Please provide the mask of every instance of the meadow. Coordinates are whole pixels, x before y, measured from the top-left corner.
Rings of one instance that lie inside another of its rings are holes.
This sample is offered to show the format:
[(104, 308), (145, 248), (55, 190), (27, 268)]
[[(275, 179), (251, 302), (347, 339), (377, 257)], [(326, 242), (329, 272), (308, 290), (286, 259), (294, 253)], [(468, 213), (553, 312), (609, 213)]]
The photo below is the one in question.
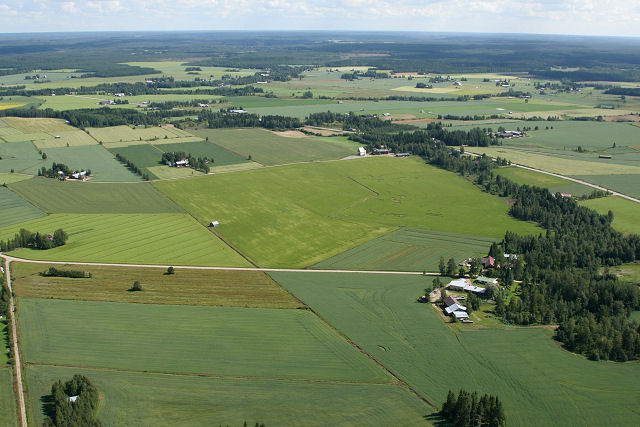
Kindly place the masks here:
[[(179, 138), (191, 138), (194, 136), (187, 132), (171, 126), (153, 127), (136, 127), (124, 126), (118, 126), (99, 128), (87, 128), (86, 132), (96, 140), (106, 144), (111, 143), (135, 141), (153, 141), (162, 140), (168, 143), (170, 139)], [(194, 138), (194, 140), (199, 140), (199, 138)]]
[(16, 402), (13, 389), (13, 378), (12, 369), (8, 367), (0, 367), (0, 425), (10, 427), (18, 426), (16, 414)]
[(26, 221), (46, 216), (46, 214), (5, 187), (0, 187), (0, 228)]
[(0, 172), (4, 174), (11, 172), (20, 172), (40, 166), (43, 162), (41, 157), (34, 145), (30, 142), (17, 142), (15, 143), (0, 143)]
[[(15, 294), (19, 297), (121, 302), (186, 305), (225, 306), (231, 307), (296, 308), (302, 305), (263, 272), (255, 271), (202, 270), (176, 268), (174, 274), (166, 274), (168, 269), (95, 266), (59, 265), (36, 264), (15, 262), (12, 266), (12, 283)], [(64, 270), (81, 270), (91, 274), (90, 278), (43, 277), (38, 274), (46, 270), (51, 266)], [(131, 293), (126, 291), (136, 279), (142, 284), (144, 291)]]
[(521, 233), (538, 233), (539, 229), (532, 224), (515, 220), (507, 215), (508, 204), (502, 199), (482, 192), (468, 181), (449, 172), (426, 165), (418, 158), (403, 159), (381, 157), (334, 162), (294, 165), (202, 177), (179, 181), (155, 182), (155, 186), (188, 211), (204, 225), (215, 219), (220, 221), (219, 232), (259, 265), (273, 267), (300, 267), (312, 265), (402, 226), (455, 233), (502, 238), (506, 229)]
[[(41, 398), (50, 392), (51, 384), (58, 379), (69, 379), (77, 372), (89, 377), (99, 390), (103, 400), (97, 416), (106, 425), (160, 425), (183, 426), (204, 425), (241, 427), (244, 420), (252, 427), (256, 421), (271, 426), (299, 424), (303, 419), (306, 426), (347, 425), (397, 425), (410, 426), (427, 424), (422, 417), (432, 409), (404, 388), (390, 384), (361, 384), (276, 380), (249, 378), (222, 378), (206, 376), (189, 376), (128, 372), (118, 372), (93, 369), (30, 365), (27, 370), (31, 424), (42, 425)], [(331, 410), (318, 410), (318, 408), (331, 408)]]
[(27, 363), (46, 364), (62, 364), (74, 366), (182, 374), (202, 374), (228, 376), (388, 383), (393, 379), (383, 370), (341, 337), (308, 310), (251, 309), (228, 307), (203, 307), (43, 299), (20, 298), (18, 308), (24, 359)]
[(174, 265), (237, 266), (249, 266), (249, 263), (212, 233), (203, 227), (187, 214), (172, 214), (55, 214), (0, 229), (0, 240), (11, 238), (22, 228), (32, 231), (51, 233), (60, 227), (70, 236), (66, 244), (49, 250), (38, 250), (26, 248), (16, 250), (10, 253), (18, 257), (48, 261), (91, 262)]
[(583, 201), (581, 204), (595, 210), (599, 213), (605, 215), (611, 210), (614, 214), (613, 227), (619, 231), (626, 233), (631, 233), (640, 234), (640, 204), (631, 201), (620, 197), (607, 197)]
[(5, 184), (7, 184), (25, 180), (33, 177), (31, 175), (16, 173), (1, 173), (0, 171), (0, 183)]
[(380, 270), (403, 271), (437, 271), (440, 258), (448, 259), (452, 257), (457, 260), (465, 259), (471, 256), (485, 256), (490, 246), (496, 239), (410, 228), (403, 228), (363, 244), (316, 264), (311, 268), (324, 269), (347, 270)]
[(279, 165), (289, 163), (337, 159), (356, 154), (358, 145), (347, 141), (343, 138), (313, 137), (306, 136), (298, 137), (281, 136), (273, 132), (261, 129), (201, 129), (193, 132), (203, 138), (208, 138), (212, 142), (244, 157), (249, 158), (264, 165)]
[(142, 182), (136, 183), (99, 183), (66, 181), (62, 182), (55, 179), (41, 177), (37, 177), (32, 179), (9, 184), (9, 188), (28, 201), (48, 213), (174, 213), (183, 212), (182, 209), (154, 188), (151, 184)]
[(545, 328), (476, 328), (465, 325), (461, 327), (446, 325), (431, 305), (417, 303), (416, 299), (433, 278), (417, 276), (387, 276), (359, 274), (334, 274), (272, 273), (275, 280), (312, 306), (325, 319), (432, 401), (439, 404), (444, 401), (448, 390), (461, 388), (498, 395), (503, 403), (509, 425), (529, 425), (534, 418), (537, 425), (634, 425), (640, 422), (636, 408), (640, 393), (635, 385), (640, 371), (640, 363), (594, 362), (563, 350), (552, 338), (552, 332)]

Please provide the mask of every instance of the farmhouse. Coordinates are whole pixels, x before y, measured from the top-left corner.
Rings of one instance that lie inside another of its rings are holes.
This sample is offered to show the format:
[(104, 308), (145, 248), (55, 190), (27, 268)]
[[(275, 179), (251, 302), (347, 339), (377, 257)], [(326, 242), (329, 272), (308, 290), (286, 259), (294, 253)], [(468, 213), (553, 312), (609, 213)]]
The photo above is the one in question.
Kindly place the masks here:
[(487, 290), (484, 288), (472, 285), (470, 280), (462, 278), (463, 279), (457, 279), (449, 283), (447, 286), (448, 289), (459, 291), (472, 292), (478, 294), (484, 294)]
[(184, 158), (183, 159), (176, 161), (175, 164), (176, 167), (188, 166), (189, 164), (188, 160)]
[(450, 297), (446, 297), (444, 300), (445, 310), (444, 308), (446, 314), (452, 316), (456, 317), (458, 319), (468, 319), (468, 315), (466, 311), (466, 307), (459, 304), (454, 298)]
[(373, 153), (375, 155), (389, 154), (389, 150), (386, 148), (374, 148)]

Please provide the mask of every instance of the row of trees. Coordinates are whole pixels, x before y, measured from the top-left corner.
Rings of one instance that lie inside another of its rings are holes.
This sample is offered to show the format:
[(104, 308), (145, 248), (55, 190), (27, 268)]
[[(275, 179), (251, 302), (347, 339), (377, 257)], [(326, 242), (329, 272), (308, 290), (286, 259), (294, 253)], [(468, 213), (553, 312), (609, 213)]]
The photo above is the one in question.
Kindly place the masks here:
[(149, 180), (149, 175), (141, 169), (134, 163), (125, 157), (118, 153), (116, 153), (115, 156), (118, 161), (126, 165), (126, 166), (130, 171), (139, 175), (145, 180)]
[(477, 392), (472, 393), (461, 389), (456, 397), (454, 393), (450, 390), (440, 412), (440, 413), (453, 427), (478, 427), (482, 426), (497, 427), (501, 427), (506, 425), (506, 419), (502, 404), (498, 397), (486, 394), (479, 396)]
[(88, 274), (84, 271), (80, 270), (68, 270), (58, 269), (54, 267), (50, 267), (44, 271), (39, 273), (40, 276), (47, 277), (54, 277), (77, 278), (92, 278), (90, 271)]
[(16, 233), (12, 239), (4, 240), (0, 241), (0, 251), (6, 252), (21, 248), (32, 248), (45, 250), (64, 245), (68, 238), (68, 234), (61, 229), (57, 229), (53, 234), (45, 234), (37, 232), (34, 233), (23, 228)]
[[(56, 381), (52, 386), (50, 394), (45, 405), (45, 411), (48, 415), (44, 422), (44, 427), (73, 427), (77, 426), (90, 427), (98, 427), (102, 426), (102, 422), (96, 418), (96, 413), (99, 403), (99, 392), (93, 383), (85, 376), (79, 374), (75, 374), (72, 379), (64, 383), (60, 380)], [(75, 398), (73, 402), (71, 398)]]
[(199, 121), (207, 124), (209, 128), (255, 127), (275, 130), (280, 129), (291, 129), (303, 126), (303, 122), (296, 118), (277, 115), (258, 116), (257, 114), (241, 113), (235, 113), (231, 110), (237, 110), (241, 108), (232, 108), (225, 111), (216, 112), (208, 110), (201, 111), (198, 115)]

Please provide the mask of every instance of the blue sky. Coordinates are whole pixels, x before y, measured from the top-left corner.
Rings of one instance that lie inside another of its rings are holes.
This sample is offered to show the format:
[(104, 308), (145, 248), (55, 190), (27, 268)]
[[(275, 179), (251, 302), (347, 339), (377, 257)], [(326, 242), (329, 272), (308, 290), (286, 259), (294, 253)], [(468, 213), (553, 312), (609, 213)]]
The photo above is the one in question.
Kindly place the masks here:
[(340, 1), (302, 0), (98, 0), (87, 1), (66, 0), (0, 0), (0, 32), (159, 30), (342, 30), (433, 31), (511, 33), (572, 34), (622, 36), (640, 36), (640, 0), (568, 0), (564, 1), (498, 0), (493, 1), (477, 0), (344, 0)]

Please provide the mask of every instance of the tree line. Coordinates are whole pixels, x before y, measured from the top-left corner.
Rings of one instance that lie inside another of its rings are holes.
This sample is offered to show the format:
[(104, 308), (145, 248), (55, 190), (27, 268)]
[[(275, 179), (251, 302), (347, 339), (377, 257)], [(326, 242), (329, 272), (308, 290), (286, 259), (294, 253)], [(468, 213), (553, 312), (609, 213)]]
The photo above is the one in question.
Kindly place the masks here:
[(479, 427), (483, 426), (494, 427), (502, 427), (506, 425), (506, 419), (502, 403), (498, 397), (486, 394), (479, 396), (477, 392), (471, 393), (465, 390), (461, 389), (457, 396), (450, 390), (447, 395), (447, 399), (443, 404), (440, 413), (453, 427)]
[(6, 252), (21, 248), (31, 248), (45, 250), (64, 245), (68, 238), (68, 234), (61, 229), (57, 229), (52, 235), (36, 232), (32, 232), (22, 228), (12, 238), (0, 241), (0, 251)]
[(140, 168), (134, 163), (122, 155), (116, 152), (115, 156), (116, 160), (117, 160), (122, 163), (132, 172), (140, 176), (145, 180), (148, 181), (149, 179), (149, 175)]
[(70, 270), (58, 269), (54, 267), (49, 267), (48, 269), (39, 273), (40, 276), (47, 277), (54, 277), (77, 278), (91, 278), (91, 274), (89, 271), (88, 275), (85, 271), (79, 270)]

